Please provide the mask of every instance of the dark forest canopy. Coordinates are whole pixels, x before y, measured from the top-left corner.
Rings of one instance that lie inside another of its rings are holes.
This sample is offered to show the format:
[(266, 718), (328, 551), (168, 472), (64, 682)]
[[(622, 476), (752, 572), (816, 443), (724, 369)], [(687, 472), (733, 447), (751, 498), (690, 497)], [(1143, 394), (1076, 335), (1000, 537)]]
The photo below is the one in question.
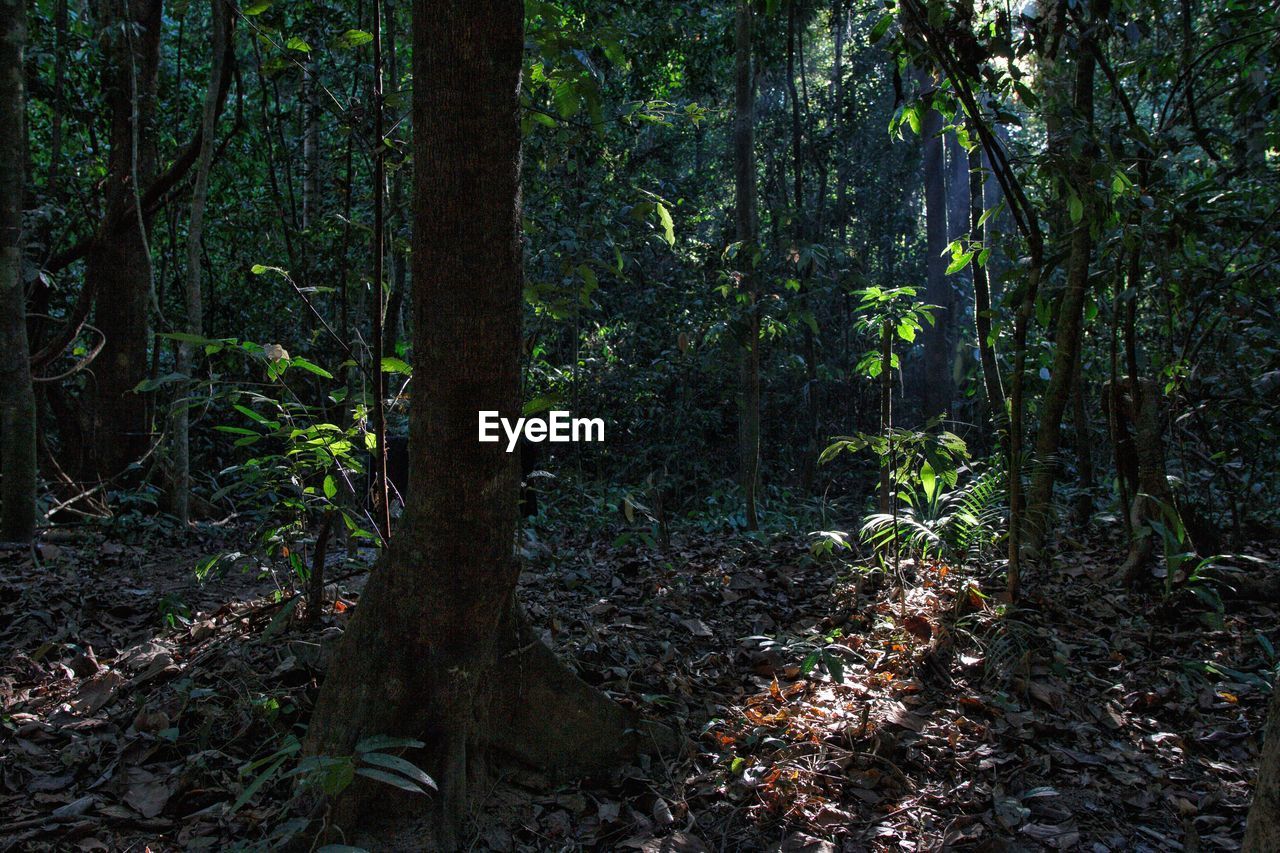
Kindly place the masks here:
[[(6, 611), (3, 726), (54, 741), (73, 716), (155, 748), (99, 793), (87, 759), (56, 785), (38, 745), (1, 752), (0, 800), (18, 819), (0, 849), (98, 836), (104, 845), (343, 842), (429, 848), (755, 849), (779, 838), (862, 849), (1010, 843), (1065, 849), (1278, 849), (1280, 838), (1280, 709), (1267, 716), (1280, 640), (1280, 450), (1280, 3), (1236, 0), (875, 0), (328, 2), (324, 0), (0, 0), (0, 591)], [(561, 412), (602, 424), (604, 441), (538, 441)], [(531, 425), (520, 445), (476, 440), (487, 411)], [(234, 677), (255, 685), (198, 720), (188, 703)], [(174, 769), (212, 749), (220, 756), (198, 780)], [(414, 837), (385, 834), (405, 815), (427, 818)], [(553, 786), (599, 808), (547, 803)]]

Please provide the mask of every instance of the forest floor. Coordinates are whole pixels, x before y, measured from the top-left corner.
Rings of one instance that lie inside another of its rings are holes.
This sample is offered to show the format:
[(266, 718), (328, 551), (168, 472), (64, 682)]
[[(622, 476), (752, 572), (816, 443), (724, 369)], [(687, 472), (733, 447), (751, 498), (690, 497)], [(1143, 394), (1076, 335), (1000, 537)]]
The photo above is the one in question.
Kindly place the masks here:
[[(576, 534), (530, 548), (521, 589), (531, 617), (589, 681), (686, 733), (685, 754), (647, 758), (593, 783), (548, 789), (527, 772), (498, 779), (481, 808), (469, 849), (506, 851), (579, 849), (663, 851), (744, 850), (1235, 850), (1241, 838), (1280, 625), (1276, 605), (1228, 600), (1222, 614), (1189, 593), (1170, 598), (1122, 590), (1115, 581), (1118, 546), (1099, 534), (1066, 537), (1052, 571), (1029, 578), (1030, 597), (1014, 611), (996, 605), (993, 582), (944, 565), (905, 565), (906, 593), (882, 573), (813, 557), (802, 537), (761, 542), (712, 534), (678, 539), (667, 553)], [(233, 815), (229, 808), (262, 771), (241, 769), (276, 750), (281, 735), (305, 722), (330, 647), (356, 600), (368, 559), (330, 569), (343, 578), (337, 604), (314, 629), (295, 624), (272, 578), (237, 572), (197, 584), (192, 566), (244, 532), (206, 529), (194, 536), (108, 538), (90, 531), (46, 546), (38, 567), (29, 555), (0, 553), (0, 850), (259, 849), (299, 829), (287, 807), (287, 782), (267, 778)], [(1274, 571), (1276, 547), (1257, 545), (1251, 552)]]

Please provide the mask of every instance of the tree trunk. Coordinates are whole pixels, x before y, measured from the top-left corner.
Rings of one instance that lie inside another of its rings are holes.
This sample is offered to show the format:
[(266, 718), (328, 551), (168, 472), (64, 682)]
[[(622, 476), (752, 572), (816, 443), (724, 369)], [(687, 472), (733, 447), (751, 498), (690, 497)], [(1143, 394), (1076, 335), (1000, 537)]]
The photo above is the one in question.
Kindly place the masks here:
[(736, 238), (740, 244), (741, 289), (747, 294), (748, 304), (740, 356), (739, 419), (739, 475), (745, 494), (747, 527), (753, 530), (758, 528), (756, 497), (759, 480), (760, 445), (760, 411), (758, 281), (755, 270), (758, 238), (754, 136), (755, 87), (752, 58), (752, 13), (749, 0), (739, 0), (736, 13), (735, 42), (735, 118), (733, 147), (734, 153)]
[(1165, 508), (1177, 511), (1167, 477), (1161, 404), (1162, 395), (1159, 383), (1153, 380), (1136, 381), (1128, 376), (1115, 387), (1109, 388), (1111, 410), (1117, 421), (1117, 432), (1132, 437), (1127, 449), (1132, 455), (1127, 475), (1130, 479), (1128, 517), (1130, 537), (1129, 550), (1120, 571), (1126, 585), (1140, 581), (1155, 552), (1156, 534), (1150, 525), (1151, 521), (1165, 522)]
[[(514, 601), (519, 567), (513, 556), (518, 490), (518, 468), (502, 444), (476, 441), (477, 410), (495, 410), (508, 417), (519, 416), (522, 267), (519, 194), (520, 150), (518, 93), (523, 47), (523, 8), (519, 0), (487, 0), (442, 4), (419, 0), (414, 4), (414, 79), (434, 82), (414, 89), (414, 349), (417, 367), (411, 410), (410, 477), (414, 485), (399, 532), (366, 587), (320, 692), (310, 729), (309, 753), (348, 756), (359, 739), (376, 734), (419, 738), (427, 745), (406, 756), (430, 773), (441, 789), (432, 802), (436, 835), (428, 849), (457, 849), (470, 788), (489, 753), (506, 753), (551, 774), (593, 772), (610, 766), (641, 746), (633, 715), (576, 678), (538, 641)], [(360, 779), (335, 803), (334, 817), (348, 829), (382, 814), (405, 811), (421, 802), (381, 784)]]
[[(225, 0), (210, 0), (211, 66), (203, 105), (201, 142), (196, 167), (187, 240), (185, 296), (186, 308), (186, 333), (197, 336), (203, 336), (203, 303), (201, 289), (201, 262), (204, 220), (219, 108), (219, 84), (229, 36), (229, 20)], [(189, 444), (190, 406), (184, 398), (175, 401), (173, 436), (175, 477), (173, 507), (180, 524), (185, 526), (190, 520), (190, 449)], [(190, 375), (193, 368), (193, 344), (181, 341), (178, 346), (177, 373)]]
[[(1079, 357), (1082, 329), (1082, 311), (1089, 287), (1089, 272), (1093, 246), (1090, 219), (1091, 171), (1092, 159), (1084, 150), (1073, 153), (1067, 177), (1069, 185), (1080, 200), (1082, 211), (1070, 235), (1066, 280), (1058, 311), (1056, 344), (1049, 383), (1043, 398), (1032, 464), (1032, 472), (1022, 533), (1029, 554), (1037, 558), (1047, 536), (1061, 434), (1062, 417), (1068, 404)], [(1080, 129), (1091, 131), (1093, 123), (1095, 58), (1087, 43), (1077, 51), (1072, 116), (1084, 126)], [(1093, 37), (1084, 34), (1083, 39), (1087, 42)]]
[[(792, 223), (793, 245), (797, 277), (804, 287), (803, 304), (812, 315), (812, 294), (808, 287), (809, 266), (800, 264), (800, 252), (809, 235), (808, 213), (805, 204), (802, 119), (801, 102), (795, 80), (797, 55), (801, 61), (801, 75), (803, 71), (802, 35), (797, 31), (797, 3), (793, 0), (788, 5), (787, 44), (787, 89), (791, 112), (791, 134), (793, 169), (793, 219)], [(819, 449), (818, 444), (817, 349), (815, 335), (810, 325), (805, 323), (802, 333), (805, 370), (805, 382), (802, 395), (805, 405), (805, 446), (803, 450), (800, 484), (802, 494), (808, 495), (813, 493)]]
[[(880, 382), (880, 429), (882, 434), (889, 435), (892, 428), (892, 352), (893, 330), (887, 323), (881, 328), (880, 339), (880, 357), (881, 361)], [(890, 455), (886, 454), (881, 460), (878, 499), (879, 513), (889, 513), (893, 504), (892, 479), (892, 466)], [(893, 546), (897, 547), (896, 540)]]
[(1, 0), (0, 5), (0, 540), (29, 541), (34, 534), (36, 483), (36, 414), (27, 339), (21, 241), (25, 149), (23, 56), (26, 37), (25, 0)]
[[(321, 167), (320, 121), (321, 111), (319, 75), (320, 71), (319, 64), (308, 57), (302, 66), (300, 83), (301, 87), (300, 96), (303, 113), (303, 187), (300, 226), (302, 231), (307, 232), (316, 225), (319, 212)], [(311, 235), (307, 235), (306, 243), (312, 243)]]
[[(407, 259), (400, 247), (400, 230), (403, 219), (404, 194), (403, 167), (394, 170), (389, 181), (389, 192), (386, 227), (389, 235), (389, 244), (387, 248), (387, 259), (391, 269), (384, 328), (382, 356), (395, 356), (397, 345), (404, 335), (403, 306), (408, 284)], [(396, 5), (390, 0), (385, 0), (383, 13), (387, 60), (387, 71), (390, 76), (392, 93), (398, 92), (400, 87), (399, 59), (396, 37)]]
[(386, 391), (386, 375), (381, 365), (383, 351), (385, 231), (384, 213), (385, 185), (385, 167), (382, 34), (382, 4), (375, 0), (373, 8), (373, 82), (372, 99), (374, 114), (374, 130), (372, 176), (373, 202), (373, 230), (371, 243), (373, 304), (371, 314), (372, 326), (371, 355), (374, 435), (376, 442), (371, 470), (373, 485), (372, 508), (379, 533), (384, 543), (391, 537), (390, 506), (387, 483), (387, 435), (385, 409)]
[(1248, 814), (1246, 831), (1242, 849), (1243, 853), (1270, 853), (1280, 849), (1280, 689), (1274, 688), (1265, 725), (1253, 801)]
[(1041, 417), (1036, 437), (1030, 486), (1028, 490), (1024, 532), (1026, 549), (1033, 557), (1038, 556), (1047, 537), (1053, 491), (1058, 465), (1056, 459), (1061, 442), (1061, 424), (1070, 396), (1077, 367), (1081, 342), (1082, 308), (1087, 293), (1092, 244), (1088, 220), (1081, 220), (1072, 235), (1066, 282), (1060, 305), (1056, 334), (1056, 344), (1049, 383), (1042, 400)]
[[(970, 233), (970, 166), (969, 155), (954, 132), (945, 137), (945, 147), (947, 174), (947, 218), (949, 242), (962, 239)], [(957, 295), (969, 292), (977, 264), (972, 262), (966, 268), (952, 274), (947, 284), (945, 309), (938, 318), (940, 324), (944, 324), (946, 367), (949, 377), (948, 388), (951, 398), (948, 402), (948, 409), (954, 403), (957, 375), (964, 367), (959, 345), (962, 332), (963, 303)], [(958, 124), (962, 123), (961, 115), (957, 115), (954, 120)]]
[[(922, 335), (924, 350), (924, 369), (921, 413), (926, 419), (941, 414), (950, 408), (952, 396), (948, 331), (950, 323), (950, 286), (946, 276), (947, 259), (943, 255), (948, 243), (947, 212), (947, 195), (945, 181), (944, 144), (941, 135), (942, 115), (931, 107), (926, 112), (921, 126), (926, 244), (926, 286), (925, 301), (937, 306), (934, 325), (927, 325)], [(926, 72), (920, 72), (921, 88), (932, 89), (934, 84)]]
[(1072, 392), (1072, 426), (1079, 480), (1079, 490), (1073, 510), (1077, 521), (1082, 525), (1086, 525), (1093, 511), (1094, 472), (1093, 467), (1091, 426), (1086, 403), (1086, 384), (1083, 374), (1082, 360), (1078, 358)]
[[(986, 265), (979, 264), (975, 258), (972, 271), (974, 295), (974, 322), (985, 394), (993, 426), (1001, 437), (1001, 445), (1006, 456), (1008, 452), (1008, 419), (1005, 396), (998, 365), (992, 331), (992, 314), (989, 275), (991, 254)], [(970, 204), (971, 240), (988, 248), (986, 223), (982, 221), (986, 199), (981, 169), (976, 164), (970, 173)]]
[(109, 67), (104, 73), (104, 85), (110, 121), (110, 153), (104, 191), (107, 211), (104, 222), (117, 224), (113, 232), (100, 234), (86, 256), (86, 286), (98, 296), (94, 323), (105, 337), (104, 347), (94, 363), (88, 410), (94, 453), (85, 454), (79, 472), (83, 480), (115, 476), (146, 452), (150, 436), (148, 398), (132, 389), (147, 376), (150, 337), (149, 307), (152, 291), (152, 269), (147, 233), (149, 215), (135, 204), (154, 173), (155, 153), (151, 142), (161, 33), (161, 0), (127, 0), (123, 19), (108, 13), (100, 23), (108, 43)]

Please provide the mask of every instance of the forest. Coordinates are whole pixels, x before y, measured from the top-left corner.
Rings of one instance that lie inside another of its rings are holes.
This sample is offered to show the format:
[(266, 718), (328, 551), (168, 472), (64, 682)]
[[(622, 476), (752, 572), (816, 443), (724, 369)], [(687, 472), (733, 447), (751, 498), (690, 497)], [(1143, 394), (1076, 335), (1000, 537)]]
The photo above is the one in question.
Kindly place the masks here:
[(1280, 22), (1277, 0), (0, 0), (0, 853), (4, 851), (877, 851), (1280, 851)]

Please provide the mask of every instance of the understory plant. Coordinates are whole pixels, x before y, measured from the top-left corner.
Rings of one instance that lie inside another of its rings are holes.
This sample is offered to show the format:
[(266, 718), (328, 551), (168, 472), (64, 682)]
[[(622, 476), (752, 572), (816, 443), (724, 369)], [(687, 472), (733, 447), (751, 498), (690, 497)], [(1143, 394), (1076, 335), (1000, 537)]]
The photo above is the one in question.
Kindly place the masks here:
[[(207, 357), (220, 356), (229, 374), (242, 373), (244, 364), (266, 378), (261, 382), (228, 380), (215, 371), (208, 383), (208, 399), (233, 419), (213, 426), (215, 431), (233, 437), (232, 452), (239, 456), (215, 475), (222, 484), (209, 496), (212, 503), (233, 497), (237, 506), (256, 506), (254, 542), (270, 559), (281, 561), (300, 582), (311, 582), (313, 597), (323, 594), (318, 581), (326, 545), (335, 526), (340, 523), (351, 540), (377, 544), (379, 540), (362, 498), (366, 455), (377, 441), (365, 426), (369, 416), (363, 401), (355, 402), (345, 425), (328, 421), (328, 411), (341, 411), (348, 398), (348, 386), (336, 382), (333, 373), (301, 356), (291, 356), (283, 347), (233, 339), (209, 339), (183, 335), (184, 342), (203, 347)], [(246, 555), (239, 552), (215, 554), (197, 564), (198, 577), (227, 568)], [(314, 541), (312, 560), (306, 560), (306, 547)], [(304, 402), (304, 398), (320, 400), (325, 404)]]

